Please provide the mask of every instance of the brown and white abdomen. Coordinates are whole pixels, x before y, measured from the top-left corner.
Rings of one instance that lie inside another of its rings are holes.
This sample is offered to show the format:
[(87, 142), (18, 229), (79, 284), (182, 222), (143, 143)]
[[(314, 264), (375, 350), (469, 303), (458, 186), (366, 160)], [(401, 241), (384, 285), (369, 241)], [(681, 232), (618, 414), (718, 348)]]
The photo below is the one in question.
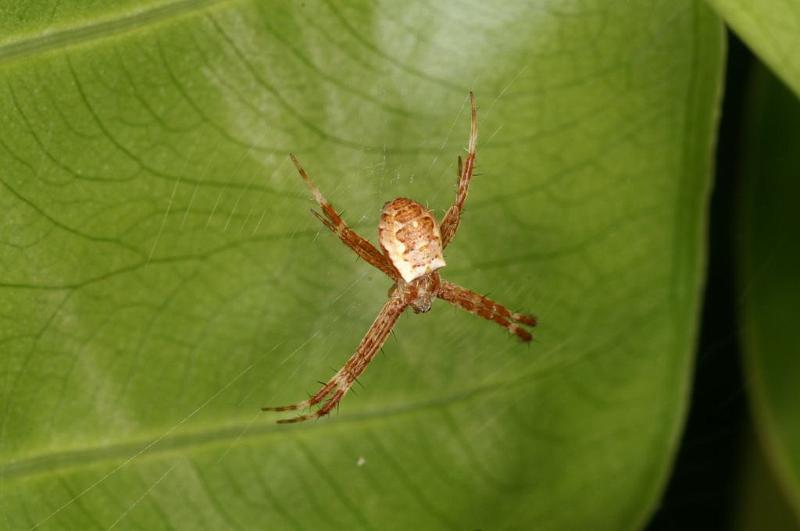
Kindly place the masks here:
[(442, 240), (439, 226), (433, 214), (412, 199), (398, 198), (384, 205), (379, 224), (379, 240), (383, 251), (400, 273), (405, 281), (409, 282), (446, 265), (442, 253)]

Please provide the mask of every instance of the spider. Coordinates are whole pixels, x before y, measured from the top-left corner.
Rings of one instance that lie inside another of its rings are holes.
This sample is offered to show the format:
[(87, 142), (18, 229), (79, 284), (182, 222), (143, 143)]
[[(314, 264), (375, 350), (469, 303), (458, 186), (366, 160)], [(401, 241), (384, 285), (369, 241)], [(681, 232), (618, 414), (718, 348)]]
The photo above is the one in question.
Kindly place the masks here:
[(474, 94), (470, 92), (471, 124), (467, 155), (465, 161), (458, 157), (458, 188), (456, 198), (439, 225), (433, 214), (419, 203), (407, 198), (398, 198), (388, 202), (383, 207), (379, 224), (379, 240), (382, 253), (371, 243), (350, 228), (321, 193), (294, 155), (289, 156), (323, 212), (312, 210), (313, 214), (361, 258), (388, 276), (394, 283), (389, 292), (389, 297), (354, 353), (340, 369), (312, 396), (306, 400), (288, 405), (262, 408), (262, 410), (280, 412), (307, 409), (324, 402), (315, 412), (276, 421), (280, 423), (295, 423), (325, 416), (335, 408), (381, 348), (401, 314), (408, 306), (416, 313), (424, 313), (430, 310), (434, 298), (439, 298), (478, 316), (497, 323), (526, 343), (532, 340), (532, 334), (520, 325), (534, 327), (537, 321), (534, 316), (510, 311), (506, 307), (479, 294), (441, 278), (438, 270), (446, 265), (442, 252), (456, 235), (475, 164), (477, 135), (477, 108)]

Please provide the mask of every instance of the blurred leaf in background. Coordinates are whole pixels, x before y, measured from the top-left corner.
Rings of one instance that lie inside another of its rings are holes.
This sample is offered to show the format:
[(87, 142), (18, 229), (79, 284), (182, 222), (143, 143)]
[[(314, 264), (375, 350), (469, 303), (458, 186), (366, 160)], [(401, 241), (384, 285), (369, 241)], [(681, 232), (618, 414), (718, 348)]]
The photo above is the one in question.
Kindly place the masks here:
[[(13, 529), (237, 529), (637, 529), (648, 520), (667, 478), (684, 418), (703, 278), (707, 202), (724, 56), (721, 23), (704, 4), (693, 1), (504, 2), (501, 10), (476, 2), (202, 2), (4, 2), (0, 55), (0, 343), (0, 525)], [(333, 418), (296, 427), (279, 427), (259, 406), (296, 400), (348, 357), (386, 298), (387, 281), (353, 256), (308, 213), (310, 198), (285, 156), (295, 151), (328, 198), (359, 231), (373, 239), (381, 205), (391, 198), (410, 195), (441, 214), (454, 196), (455, 160), (467, 141), (467, 90), (475, 89), (479, 103), (478, 169), (460, 233), (448, 251), (444, 276), (541, 318), (538, 340), (527, 349), (493, 326), (441, 304), (425, 317), (404, 316), (378, 359)]]
[(797, 333), (800, 293), (798, 274), (800, 268), (800, 210), (797, 205), (800, 194), (800, 102), (794, 94), (763, 67), (754, 74), (742, 170), (744, 176), (739, 221), (741, 244), (739, 280), (742, 300), (741, 327), (743, 331), (746, 377), (758, 434), (768, 463), (785, 495), (796, 512), (796, 523), (800, 525), (800, 343)]
[(709, 0), (721, 16), (732, 28), (773, 71), (798, 94), (800, 94), (800, 33), (800, 4), (795, 0)]
[(759, 442), (755, 433), (751, 431), (743, 448), (740, 486), (732, 516), (733, 523), (731, 529), (738, 531), (796, 531), (799, 525), (796, 515), (774, 473), (774, 468), (764, 454), (764, 447)]
[[(800, 268), (800, 215), (796, 206), (800, 191), (800, 159), (796, 153), (800, 141), (800, 6), (791, 0), (710, 0), (718, 12), (771, 70), (759, 65), (753, 74), (742, 146), (742, 188), (737, 226), (741, 245), (737, 256), (746, 378), (760, 449), (755, 451), (751, 441), (746, 476), (752, 480), (748, 492), (765, 497), (755, 485), (767, 486), (770, 477), (794, 511), (794, 528), (800, 528), (800, 401), (797, 389), (800, 382), (800, 341), (794, 332), (800, 319), (798, 272)], [(786, 524), (778, 505), (755, 502), (745, 506), (745, 522), (752, 528), (772, 529)]]

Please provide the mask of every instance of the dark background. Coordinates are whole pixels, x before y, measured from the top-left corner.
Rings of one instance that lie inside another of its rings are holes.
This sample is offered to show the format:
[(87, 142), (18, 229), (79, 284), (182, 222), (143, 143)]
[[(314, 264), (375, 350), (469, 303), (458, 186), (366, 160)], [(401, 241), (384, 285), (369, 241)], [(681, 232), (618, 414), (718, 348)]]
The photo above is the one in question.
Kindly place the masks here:
[(735, 269), (737, 194), (741, 187), (739, 165), (750, 76), (757, 64), (753, 55), (734, 35), (729, 33), (726, 80), (716, 156), (714, 186), (711, 198), (708, 259), (701, 325), (688, 418), (673, 471), (659, 508), (647, 527), (648, 531), (697, 530), (730, 530), (737, 511), (740, 478), (750, 422), (745, 388), (742, 377), (737, 315), (738, 301)]

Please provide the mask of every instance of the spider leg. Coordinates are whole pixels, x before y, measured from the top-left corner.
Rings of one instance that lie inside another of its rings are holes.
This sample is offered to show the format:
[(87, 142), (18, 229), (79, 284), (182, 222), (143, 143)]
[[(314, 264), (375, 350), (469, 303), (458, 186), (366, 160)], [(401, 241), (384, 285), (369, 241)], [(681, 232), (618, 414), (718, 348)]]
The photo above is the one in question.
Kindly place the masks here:
[(295, 423), (325, 416), (336, 406), (349, 390), (353, 384), (380, 350), (399, 317), (407, 306), (402, 293), (398, 292), (386, 302), (373, 323), (361, 341), (354, 354), (350, 357), (342, 368), (309, 399), (293, 404), (274, 407), (262, 407), (263, 411), (290, 411), (308, 408), (326, 400), (318, 410), (311, 413), (294, 417), (279, 420), (278, 423)]
[(303, 409), (313, 406), (322, 401), (336, 386), (336, 375), (327, 382), (323, 384), (319, 391), (306, 400), (292, 404), (280, 406), (268, 406), (262, 407), (262, 411), (277, 411), (275, 412), (289, 411)]
[(458, 228), (463, 207), (468, 193), (468, 189), (474, 169), (476, 153), (477, 133), (477, 111), (476, 100), (473, 92), (470, 92), (471, 122), (470, 135), (468, 145), (468, 151), (466, 159), (463, 164), (459, 156), (458, 160), (459, 178), (457, 195), (453, 205), (449, 208), (444, 217), (440, 227), (442, 238), (442, 247), (445, 248), (450, 242), (455, 235)]
[(380, 252), (374, 245), (351, 229), (322, 194), (310, 178), (295, 156), (291, 153), (289, 156), (317, 202), (322, 210), (322, 214), (312, 210), (315, 216), (322, 221), (324, 225), (337, 235), (341, 241), (353, 250), (363, 260), (380, 270), (392, 279), (397, 280), (400, 276), (396, 269), (385, 255)]
[(527, 342), (531, 341), (533, 336), (522, 325), (533, 327), (537, 324), (536, 318), (531, 315), (513, 312), (504, 306), (484, 296), (442, 279), (438, 297), (473, 314), (496, 323), (504, 327), (511, 333), (519, 337), (522, 341)]

